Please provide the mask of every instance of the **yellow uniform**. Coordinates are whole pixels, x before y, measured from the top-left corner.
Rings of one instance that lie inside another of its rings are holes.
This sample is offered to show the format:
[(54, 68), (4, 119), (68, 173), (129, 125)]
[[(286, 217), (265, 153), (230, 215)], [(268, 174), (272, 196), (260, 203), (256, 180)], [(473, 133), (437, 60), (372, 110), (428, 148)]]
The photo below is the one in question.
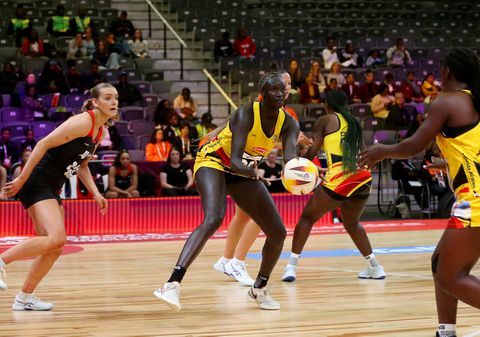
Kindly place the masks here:
[[(277, 119), (273, 133), (271, 137), (266, 136), (262, 128), (260, 114), (260, 102), (254, 102), (253, 105), (254, 118), (253, 125), (248, 134), (242, 159), (243, 163), (248, 166), (253, 166), (255, 160), (258, 163), (272, 150), (275, 144), (279, 140), (280, 135), (286, 115), (283, 109), (279, 109)], [(233, 173), (230, 168), (232, 132), (230, 128), (230, 123), (227, 123), (224, 129), (213, 139), (204, 145), (202, 147), (197, 154), (194, 167), (194, 174), (202, 167), (207, 167), (230, 173)]]
[(344, 117), (341, 114), (335, 113), (339, 120), (339, 129), (325, 136), (323, 141), (322, 150), (326, 153), (328, 170), (325, 177), (325, 181), (322, 187), (335, 193), (330, 196), (339, 198), (350, 197), (367, 197), (371, 191), (371, 184), (372, 177), (370, 171), (366, 170), (360, 170), (349, 173), (345, 172), (343, 168), (343, 154), (341, 145), (343, 136), (348, 131), (348, 124)]
[[(447, 127), (442, 128), (441, 133), (437, 135), (436, 140), (438, 146), (447, 162), (447, 172), (452, 191), (454, 191), (456, 200), (452, 209), (451, 218), (448, 225), (449, 228), (480, 227), (480, 146), (478, 140), (480, 137), (480, 123), (476, 122), (470, 125), (455, 128)], [(466, 90), (465, 91), (470, 94), (470, 91)]]

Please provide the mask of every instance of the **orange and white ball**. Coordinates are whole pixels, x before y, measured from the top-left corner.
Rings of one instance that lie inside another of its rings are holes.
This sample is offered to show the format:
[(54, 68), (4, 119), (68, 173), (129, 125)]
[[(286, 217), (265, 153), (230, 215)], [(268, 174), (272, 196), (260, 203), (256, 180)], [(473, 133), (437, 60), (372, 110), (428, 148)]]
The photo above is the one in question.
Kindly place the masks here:
[(308, 159), (299, 157), (301, 158), (295, 158), (286, 163), (282, 173), (282, 182), (287, 191), (295, 195), (307, 194), (311, 192), (316, 188), (320, 181), (319, 173), (315, 164)]

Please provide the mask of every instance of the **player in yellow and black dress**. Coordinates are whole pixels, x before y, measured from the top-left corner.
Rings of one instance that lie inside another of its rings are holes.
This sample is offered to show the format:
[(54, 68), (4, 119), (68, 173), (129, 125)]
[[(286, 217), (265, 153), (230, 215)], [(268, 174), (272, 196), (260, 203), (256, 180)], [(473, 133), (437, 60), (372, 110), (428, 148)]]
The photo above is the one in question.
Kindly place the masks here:
[(281, 108), (285, 98), (285, 84), (280, 72), (272, 72), (264, 74), (259, 82), (259, 90), (263, 97), (262, 101), (246, 105), (235, 111), (230, 120), (217, 136), (199, 150), (194, 167), (196, 185), (201, 195), (204, 214), (204, 220), (193, 232), (187, 240), (169, 280), (153, 294), (178, 311), (181, 307), (179, 298), (180, 284), (187, 269), (197, 256), (210, 236), (218, 229), (222, 222), (226, 211), (226, 194), (229, 193), (239, 207), (247, 213), (261, 228), (267, 236), (262, 253), (262, 261), (258, 277), (249, 292), (250, 299), (258, 303), (263, 310), (278, 310), (281, 306), (270, 297), (265, 288), (269, 277), (280, 255), (286, 234), (286, 230), (274, 203), (265, 185), (258, 179), (256, 164), (271, 151), (277, 141), (282, 140), (285, 162), (296, 157), (295, 146), (299, 131), (298, 123)]
[(436, 137), (437, 143), (446, 161), (451, 186), (455, 193), (456, 201), (452, 210), (452, 217), (432, 257), (432, 270), (434, 279), (439, 325), (436, 336), (445, 337), (456, 337), (456, 317), (458, 300), (480, 309), (480, 280), (469, 273), (480, 257), (480, 142), (480, 66), (476, 53), (466, 49), (454, 49), (446, 56), (442, 69), (442, 80), (444, 92), (435, 99), (430, 108), (428, 117), (414, 135), (395, 145), (374, 145), (361, 154), (359, 165), (372, 165), (386, 157), (402, 159), (411, 157), (421, 152)]
[(371, 173), (366, 170), (357, 170), (356, 163), (356, 157), (363, 143), (362, 130), (358, 122), (351, 114), (348, 107), (348, 99), (344, 91), (332, 90), (326, 96), (327, 114), (320, 117), (315, 123), (312, 130), (313, 145), (309, 149), (305, 157), (312, 160), (321, 147), (327, 155), (328, 168), (324, 183), (317, 189), (306, 205), (295, 227), (291, 256), (282, 276), (282, 281), (291, 282), (296, 279), (296, 269), (300, 255), (310, 234), (312, 227), (325, 213), (338, 207), (342, 210), (344, 227), (367, 262), (367, 269), (359, 273), (358, 277), (363, 278), (382, 279), (386, 277), (382, 266), (378, 264), (363, 226), (359, 222), (360, 216), (371, 192)]

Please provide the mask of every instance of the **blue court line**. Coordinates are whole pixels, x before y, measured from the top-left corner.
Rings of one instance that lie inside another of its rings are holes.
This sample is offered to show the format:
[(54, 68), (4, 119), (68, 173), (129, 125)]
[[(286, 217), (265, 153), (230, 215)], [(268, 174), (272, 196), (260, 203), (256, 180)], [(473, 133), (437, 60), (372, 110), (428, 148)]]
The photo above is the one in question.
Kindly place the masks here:
[[(435, 250), (435, 246), (401, 246), (399, 247), (386, 247), (373, 249), (374, 253), (378, 255), (385, 254), (395, 254), (418, 253), (431, 253)], [(334, 250), (328, 250), (306, 251), (301, 254), (302, 259), (303, 258), (334, 257), (351, 256), (358, 256), (362, 254), (356, 249), (338, 249)], [(246, 256), (253, 259), (261, 260), (261, 253), (250, 253)], [(280, 257), (280, 259), (288, 259), (291, 253), (287, 252), (283, 252)]]

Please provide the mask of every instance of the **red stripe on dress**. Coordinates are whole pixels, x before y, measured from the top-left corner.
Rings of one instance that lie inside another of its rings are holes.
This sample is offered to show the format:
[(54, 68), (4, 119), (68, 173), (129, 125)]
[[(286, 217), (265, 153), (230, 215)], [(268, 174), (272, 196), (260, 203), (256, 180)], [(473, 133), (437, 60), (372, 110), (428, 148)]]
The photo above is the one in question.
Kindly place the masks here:
[(334, 190), (335, 193), (345, 196), (347, 196), (356, 188), (360, 185), (365, 183), (370, 180), (371, 180), (371, 173), (368, 171), (361, 171), (351, 176), (341, 183)]
[(462, 221), (455, 217), (451, 217), (448, 222), (447, 227), (448, 228), (461, 229), (465, 228)]
[(215, 151), (219, 156), (225, 166), (230, 167), (230, 159), (226, 153), (225, 153), (224, 149), (220, 147), (219, 149)]
[(465, 193), (469, 193), (470, 191), (469, 187), (466, 187), (457, 192), (460, 194)]

